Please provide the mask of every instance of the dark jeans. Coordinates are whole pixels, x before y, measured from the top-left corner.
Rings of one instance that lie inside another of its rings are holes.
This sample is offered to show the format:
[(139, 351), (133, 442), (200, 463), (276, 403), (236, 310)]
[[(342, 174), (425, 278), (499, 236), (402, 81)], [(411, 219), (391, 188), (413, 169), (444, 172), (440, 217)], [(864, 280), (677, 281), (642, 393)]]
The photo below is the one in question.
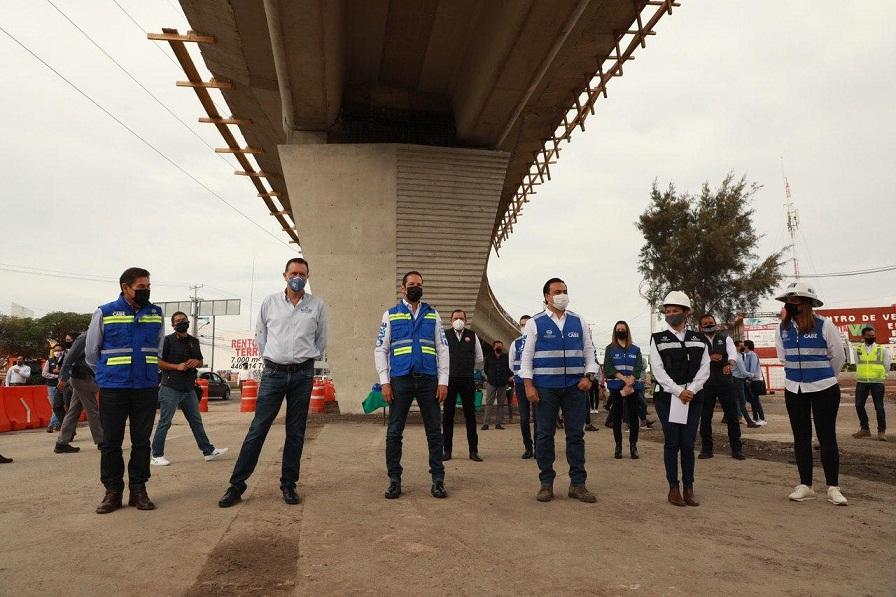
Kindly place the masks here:
[(523, 383), (519, 382), (514, 387), (519, 406), (519, 418), (520, 429), (525, 450), (533, 450), (533, 434), (532, 429), (534, 425), (536, 436), (537, 434), (537, 419), (535, 411), (531, 406), (525, 395), (525, 389)]
[(403, 469), (401, 465), (403, 433), (411, 404), (416, 397), (424, 425), (428, 445), (430, 473), (434, 482), (444, 481), (445, 470), (442, 462), (443, 450), (442, 431), (440, 425), (440, 406), (436, 396), (438, 381), (435, 376), (421, 376), (407, 375), (391, 378), (393, 401), (389, 409), (389, 418), (386, 436), (386, 460), (388, 475), (391, 480), (400, 482)]
[(827, 485), (832, 486), (839, 486), (839, 454), (836, 436), (836, 421), (840, 400), (840, 387), (836, 385), (818, 392), (796, 393), (785, 390), (785, 401), (794, 437), (794, 450), (801, 483), (811, 487), (813, 472), (812, 423), (814, 418), (816, 435), (820, 445), (821, 458)]
[(159, 457), (164, 455), (166, 437), (175, 413), (180, 408), (187, 420), (199, 448), (205, 456), (214, 452), (214, 447), (210, 442), (205, 432), (199, 409), (199, 402), (196, 392), (191, 388), (185, 391), (181, 391), (162, 385), (159, 390), (159, 397), (160, 413), (158, 422), (152, 442), (152, 456)]
[(553, 465), (555, 460), (555, 444), (554, 439), (558, 415), (562, 410), (566, 440), (566, 456), (569, 467), (570, 482), (575, 485), (582, 485), (586, 483), (584, 428), (588, 406), (586, 394), (575, 385), (564, 388), (556, 388), (536, 387), (540, 398), (536, 406), (536, 458), (539, 468), (539, 479), (542, 485), (552, 485), (556, 475)]
[(508, 409), (508, 421), (512, 423), (513, 413), (513, 407), (512, 402), (514, 394), (513, 387), (507, 386), (505, 389), (507, 407)]
[(158, 402), (158, 387), (142, 389), (122, 389), (100, 388), (100, 418), (103, 431), (100, 466), (102, 482), (107, 491), (123, 492), (124, 486), (124, 464), (122, 450), (126, 423), (130, 423), (131, 451), (128, 466), (128, 484), (130, 488), (143, 488), (150, 477), (150, 438)]
[(761, 398), (758, 394), (754, 394), (751, 388), (751, 382), (745, 379), (744, 389), (745, 397), (752, 407), (753, 415), (753, 420), (765, 420), (764, 414), (764, 410), (761, 403)]
[(53, 418), (51, 421), (51, 426), (60, 426), (65, 417), (66, 411), (66, 406), (65, 393), (69, 391), (70, 384), (67, 384), (65, 392), (62, 392), (56, 390), (55, 386), (48, 388), (48, 392), (52, 395), (52, 405)]
[(876, 413), (878, 432), (882, 433), (886, 431), (886, 423), (884, 405), (884, 393), (885, 387), (884, 383), (875, 383), (857, 382), (855, 393), (855, 405), (860, 423), (861, 429), (869, 429), (869, 420), (865, 408), (866, 402), (870, 392)]
[(664, 432), (664, 461), (667, 479), (670, 486), (677, 486), (679, 482), (678, 475), (678, 463), (680, 454), (683, 487), (689, 488), (693, 486), (695, 464), (694, 449), (698, 427), (701, 423), (701, 410), (706, 406), (699, 401), (699, 396), (692, 400), (688, 411), (687, 424), (669, 423), (669, 416), (672, 400), (679, 400), (665, 392), (659, 392), (654, 395), (654, 404)]
[(734, 387), (732, 383), (713, 384), (707, 383), (702, 390), (703, 396), (702, 414), (700, 424), (701, 446), (701, 453), (713, 453), (712, 420), (717, 400), (721, 404), (727, 423), (729, 440), (732, 453), (742, 451), (741, 434), (738, 410), (734, 395)]
[(277, 371), (265, 366), (258, 390), (255, 415), (243, 443), (229, 483), (242, 493), (247, 489), (246, 481), (254, 471), (267, 435), (282, 406), (284, 399), (286, 400), (286, 434), (283, 451), (280, 484), (281, 488), (295, 488), (299, 478), (301, 457), (313, 383), (314, 369), (314, 359), (310, 359), (299, 365), (295, 372)]
[(468, 446), (471, 453), (478, 452), (478, 437), (476, 427), (475, 398), (475, 385), (473, 377), (449, 377), (447, 398), (444, 405), (442, 422), (443, 434), (443, 445), (445, 453), (451, 453), (453, 444), (454, 422), (457, 396), (460, 395), (466, 427)]
[(637, 444), (639, 433), (639, 393), (635, 392), (626, 397), (621, 396), (620, 390), (612, 389), (609, 391), (611, 407), (611, 415), (614, 439), (617, 445), (622, 443), (622, 425), (624, 416), (627, 417), (627, 421), (629, 425), (629, 442), (632, 447)]

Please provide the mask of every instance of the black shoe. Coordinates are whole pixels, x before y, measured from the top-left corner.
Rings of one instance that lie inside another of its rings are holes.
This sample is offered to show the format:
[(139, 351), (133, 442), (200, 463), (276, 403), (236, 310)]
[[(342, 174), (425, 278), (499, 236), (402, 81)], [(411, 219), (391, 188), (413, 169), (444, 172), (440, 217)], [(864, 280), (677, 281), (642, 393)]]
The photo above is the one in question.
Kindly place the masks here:
[(402, 493), (401, 488), (401, 483), (398, 481), (391, 481), (388, 488), (385, 493), (385, 499), (395, 499), (399, 497)]
[(639, 453), (636, 445), (631, 445), (630, 448), (630, 455), (631, 459), (639, 459)]
[(451, 460), (452, 456), (450, 451), (443, 451), (442, 461), (447, 461)]
[(446, 490), (442, 481), (438, 481), (433, 483), (431, 490), (432, 496), (436, 498), (446, 498), (448, 494)]
[(526, 449), (520, 458), (525, 459), (529, 459), (533, 458), (533, 453), (532, 449)]
[(8, 458), (1, 455), (0, 456), (0, 464), (5, 464), (14, 462), (12, 458)]
[(499, 424), (496, 424), (495, 427), (496, 430), (501, 430), (505, 429), (503, 425)]
[(478, 452), (470, 452), (469, 456), (470, 460), (476, 461), (477, 462), (481, 462), (484, 460), (479, 456)]
[(481, 426), (481, 430), (487, 430), (489, 429), (489, 425), (488, 424), (484, 424)]
[(705, 452), (701, 451), (696, 458), (701, 459), (708, 459), (713, 458), (714, 455), (713, 452)]
[(281, 488), (283, 499), (286, 504), (293, 505), (299, 504), (301, 500), (299, 495), (294, 487), (285, 487)]
[(622, 457), (622, 445), (621, 443), (617, 443), (615, 447), (614, 456), (615, 459), (621, 459)]
[(588, 424), (584, 429), (585, 431), (594, 432), (598, 431), (598, 428), (596, 427), (592, 424)]
[(735, 451), (737, 452), (732, 453), (732, 458), (739, 460), (745, 460), (746, 457), (742, 451)]
[(70, 444), (56, 444), (54, 448), (54, 453), (60, 454), (63, 453), (75, 453), (80, 451), (79, 447), (68, 445)]
[(219, 507), (224, 508), (228, 508), (241, 501), (241, 493), (236, 487), (230, 486), (222, 498), (218, 502)]

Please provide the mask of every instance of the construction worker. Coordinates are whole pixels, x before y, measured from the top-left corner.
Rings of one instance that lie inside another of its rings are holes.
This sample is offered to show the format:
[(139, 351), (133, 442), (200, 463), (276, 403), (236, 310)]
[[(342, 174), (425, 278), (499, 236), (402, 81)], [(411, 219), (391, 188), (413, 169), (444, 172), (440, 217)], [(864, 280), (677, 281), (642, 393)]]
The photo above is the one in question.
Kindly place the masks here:
[(553, 482), (556, 476), (554, 468), (555, 452), (554, 438), (559, 412), (563, 412), (570, 480), (568, 497), (588, 503), (596, 503), (596, 498), (586, 487), (584, 427), (588, 404), (586, 392), (590, 389), (599, 371), (589, 327), (577, 314), (567, 310), (569, 299), (567, 285), (559, 278), (551, 278), (543, 285), (543, 298), (546, 309), (526, 322), (520, 362), (519, 375), (523, 382), (527, 399), (536, 410), (536, 458), (539, 468), (540, 490), (535, 498), (542, 503), (553, 500)]
[(131, 451), (128, 467), (129, 505), (141, 510), (153, 510), (155, 506), (147, 494), (146, 484), (150, 477), (150, 436), (158, 403), (159, 370), (158, 357), (164, 338), (162, 309), (150, 303), (150, 273), (142, 268), (132, 267), (123, 272), (119, 280), (121, 292), (117, 300), (100, 306), (93, 315), (87, 333), (85, 348), (86, 363), (95, 373), (95, 380), (100, 392), (100, 417), (103, 436), (101, 445), (101, 479), (106, 491), (103, 501), (96, 509), (97, 514), (109, 513), (121, 508), (124, 485), (124, 464), (122, 448), (126, 425), (130, 427)]
[(856, 375), (857, 383), (855, 391), (855, 405), (860, 423), (860, 428), (852, 437), (859, 438), (870, 436), (869, 421), (865, 408), (867, 399), (870, 393), (875, 408), (877, 420), (877, 439), (881, 441), (887, 441), (886, 432), (886, 423), (884, 407), (884, 393), (886, 377), (890, 369), (891, 356), (888, 350), (883, 346), (876, 344), (876, 329), (870, 325), (862, 328), (863, 344), (856, 348)]
[[(686, 328), (687, 318), (691, 311), (691, 303), (689, 297), (681, 291), (671, 291), (666, 296), (662, 305), (668, 329), (651, 335), (650, 356), (651, 371), (655, 382), (654, 395), (655, 407), (661, 422), (664, 434), (664, 461), (669, 490), (667, 501), (676, 506), (700, 506), (694, 495), (694, 448), (703, 402), (703, 388), (710, 375), (710, 363), (709, 348), (702, 334)], [(679, 486), (678, 467), (679, 453), (682, 472), (683, 495)]]
[[(703, 389), (703, 402), (700, 429), (702, 448), (697, 458), (704, 459), (713, 457), (712, 419), (717, 401), (721, 404), (727, 424), (728, 434), (732, 457), (742, 461), (745, 457), (742, 450), (741, 433), (739, 422), (740, 415), (736, 397), (733, 376), (733, 368), (737, 364), (739, 355), (730, 336), (720, 331), (713, 315), (705, 313), (700, 320), (700, 330), (709, 350), (710, 360), (710, 376)], [(758, 426), (750, 420), (752, 428)]]
[(450, 367), (448, 345), (438, 312), (428, 304), (421, 301), (423, 294), (423, 277), (418, 271), (410, 271), (403, 276), (400, 289), (401, 301), (383, 314), (374, 352), (374, 359), (384, 399), (389, 405), (389, 420), (386, 438), (386, 461), (390, 483), (385, 494), (386, 499), (395, 499), (401, 496), (401, 477), (403, 470), (401, 465), (403, 433), (411, 403), (416, 399), (422, 416), (428, 444), (430, 473), (432, 477), (431, 496), (444, 499), (448, 496), (444, 484), (443, 444), (440, 406), (447, 398)]
[(474, 371), (483, 367), (483, 351), (478, 337), (472, 330), (466, 329), (466, 313), (462, 310), (454, 310), (452, 314), (452, 330), (446, 331), (450, 360), (450, 368), (448, 384), (448, 398), (444, 404), (442, 421), (443, 433), (444, 461), (450, 460), (452, 456), (454, 421), (456, 406), (456, 397), (460, 396), (465, 421), (470, 460), (479, 462), (483, 461), (478, 452), (478, 437), (476, 424)]
[(524, 342), (523, 332), (527, 323), (532, 317), (528, 315), (524, 315), (519, 320), (519, 328), (522, 334), (510, 344), (509, 355), (513, 376), (514, 391), (519, 405), (520, 427), (522, 439), (524, 446), (524, 452), (520, 458), (529, 459), (533, 458), (533, 436), (532, 427), (535, 420), (534, 411), (530, 406), (525, 394), (525, 389), (523, 381), (519, 376), (520, 364)]
[(797, 281), (790, 284), (776, 299), (785, 303), (784, 314), (776, 335), (776, 347), (779, 360), (783, 363), (785, 372), (785, 402), (794, 438), (794, 452), (801, 482), (788, 497), (792, 501), (803, 501), (816, 498), (812, 483), (813, 464), (812, 427), (813, 419), (821, 453), (821, 458), (827, 484), (827, 500), (836, 505), (848, 505), (839, 487), (839, 454), (836, 436), (836, 419), (840, 401), (840, 389), (837, 377), (845, 361), (845, 356), (839, 332), (830, 320), (816, 315), (813, 309), (822, 305), (813, 288), (804, 282)]

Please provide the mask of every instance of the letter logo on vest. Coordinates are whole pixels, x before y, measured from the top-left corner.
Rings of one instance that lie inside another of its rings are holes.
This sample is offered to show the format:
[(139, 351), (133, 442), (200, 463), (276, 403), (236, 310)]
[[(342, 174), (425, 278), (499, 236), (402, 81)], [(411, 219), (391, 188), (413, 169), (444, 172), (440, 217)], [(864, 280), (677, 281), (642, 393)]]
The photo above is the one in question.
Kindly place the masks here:
[(569, 332), (567, 336), (567, 337), (572, 338), (578, 338), (581, 336), (576, 332)]

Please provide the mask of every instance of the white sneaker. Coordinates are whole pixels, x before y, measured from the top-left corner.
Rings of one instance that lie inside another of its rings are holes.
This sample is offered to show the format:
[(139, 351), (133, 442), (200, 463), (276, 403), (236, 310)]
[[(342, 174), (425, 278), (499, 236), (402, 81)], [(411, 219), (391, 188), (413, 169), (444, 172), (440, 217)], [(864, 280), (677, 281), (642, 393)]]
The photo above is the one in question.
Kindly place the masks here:
[(228, 451), (228, 448), (216, 448), (212, 453), (204, 456), (205, 461), (211, 461), (224, 454)]
[(813, 488), (800, 483), (792, 493), (788, 496), (790, 500), (799, 502), (808, 500), (815, 499), (816, 495)]
[(827, 493), (827, 497), (828, 501), (835, 505), (840, 506), (846, 506), (848, 502), (846, 498), (842, 494), (839, 487), (835, 486), (830, 486), (832, 487), (828, 487)]
[(767, 425), (767, 421), (763, 419), (761, 419), (756, 421), (756, 423), (760, 426), (765, 426)]
[(169, 460), (168, 460), (163, 456), (158, 457), (151, 457), (151, 464), (157, 466), (167, 466), (171, 464)]

